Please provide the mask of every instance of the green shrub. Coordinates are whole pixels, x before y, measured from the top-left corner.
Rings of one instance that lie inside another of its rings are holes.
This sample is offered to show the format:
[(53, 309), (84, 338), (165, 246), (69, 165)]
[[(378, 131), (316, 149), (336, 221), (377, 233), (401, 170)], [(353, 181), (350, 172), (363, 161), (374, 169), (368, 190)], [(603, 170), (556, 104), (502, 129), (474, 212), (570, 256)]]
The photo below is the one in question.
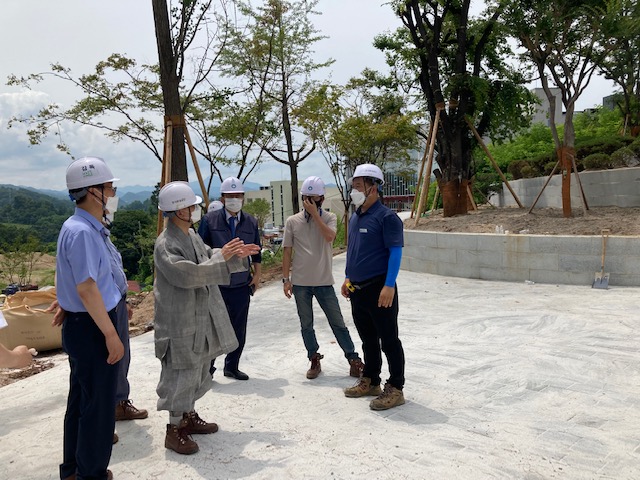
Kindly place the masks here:
[(610, 156), (604, 153), (595, 153), (588, 156), (582, 160), (582, 163), (586, 169), (593, 170), (599, 170), (608, 169), (610, 164)]
[(523, 167), (527, 167), (529, 165), (527, 161), (523, 160), (516, 161), (510, 162), (507, 168), (507, 171), (512, 177), (515, 180), (523, 178), (522, 169)]
[(634, 151), (627, 147), (624, 147), (617, 150), (611, 154), (610, 161), (610, 168), (616, 168), (625, 167), (633, 163), (636, 158)]

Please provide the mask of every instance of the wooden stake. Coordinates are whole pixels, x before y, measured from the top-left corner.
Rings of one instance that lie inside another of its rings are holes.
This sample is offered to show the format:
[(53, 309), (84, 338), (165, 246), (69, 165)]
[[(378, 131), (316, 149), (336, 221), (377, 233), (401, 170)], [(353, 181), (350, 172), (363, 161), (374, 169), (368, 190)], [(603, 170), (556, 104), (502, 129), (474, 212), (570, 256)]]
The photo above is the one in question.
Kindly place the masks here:
[(550, 181), (556, 170), (560, 164), (560, 160), (558, 160), (547, 179), (541, 190), (534, 201), (527, 213), (530, 214), (544, 191), (546, 187)]
[(439, 196), (440, 190), (439, 191), (439, 187), (436, 183), (436, 188), (434, 194), (434, 199), (432, 204), (431, 213), (432, 214), (436, 208), (438, 203)]
[(419, 173), (418, 181), (416, 185), (416, 194), (414, 197), (410, 218), (413, 218), (415, 213), (416, 205), (418, 198), (417, 192), (419, 187), (421, 184), (423, 178), (423, 174), (425, 167), (425, 163), (427, 159), (431, 137), (433, 133), (433, 128), (430, 129), (426, 145), (425, 146), (425, 150), (422, 158), (421, 165)]
[(471, 122), (467, 116), (465, 116), (465, 120), (468, 125), (482, 148), (488, 157), (492, 165), (499, 175), (502, 180), (505, 184), (511, 193), (514, 199), (520, 208), (524, 208), (520, 201), (518, 197), (511, 187), (508, 181), (495, 161), (486, 146), (483, 140), (478, 133), (474, 126)]
[(419, 206), (416, 213), (415, 224), (414, 226), (417, 226), (426, 204), (431, 174), (436, 136), (437, 138), (437, 130), (441, 111), (445, 107), (439, 105), (436, 111), (436, 115), (432, 129), (431, 141), (429, 146), (428, 163), (422, 185), (420, 196)]
[(190, 136), (185, 124), (184, 133), (185, 137), (196, 173), (203, 196), (205, 200), (205, 214), (208, 209), (209, 203), (209, 196), (206, 190), (201, 173), (199, 166), (197, 162), (196, 155), (194, 148), (191, 142)]
[(469, 184), (467, 184), (467, 191), (468, 197), (472, 204), (474, 212), (475, 211), (479, 210), (478, 209), (475, 201), (472, 194), (471, 188)]
[[(164, 154), (163, 152), (162, 171), (160, 186), (161, 189), (166, 183), (171, 182), (171, 166), (172, 138), (173, 124), (171, 120), (165, 119)], [(157, 231), (157, 235), (160, 235), (165, 226), (165, 220), (161, 211), (158, 209)]]

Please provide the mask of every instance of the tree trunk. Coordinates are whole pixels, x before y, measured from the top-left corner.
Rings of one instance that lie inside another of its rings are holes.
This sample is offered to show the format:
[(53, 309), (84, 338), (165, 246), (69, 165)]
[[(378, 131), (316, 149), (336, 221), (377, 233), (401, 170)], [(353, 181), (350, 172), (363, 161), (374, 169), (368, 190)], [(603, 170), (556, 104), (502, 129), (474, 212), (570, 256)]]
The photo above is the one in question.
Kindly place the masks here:
[(571, 183), (572, 163), (572, 159), (575, 155), (575, 149), (567, 146), (563, 146), (557, 150), (557, 155), (560, 160), (562, 179), (561, 189), (563, 213), (563, 217), (568, 218), (572, 217), (571, 198)]
[(468, 210), (468, 201), (467, 186), (470, 182), (466, 179), (460, 180), (456, 179), (448, 181), (442, 180), (438, 180), (438, 183), (443, 202), (443, 216), (448, 217), (467, 214)]
[[(179, 86), (180, 80), (177, 74), (177, 58), (173, 48), (166, 0), (152, 0), (155, 27), (160, 71), (160, 81), (162, 89), (165, 112), (165, 117), (182, 118), (182, 110), (180, 101)], [(172, 122), (178, 126), (173, 126), (172, 133), (171, 166), (170, 181), (179, 180), (188, 181), (185, 146), (184, 127), (177, 122)]]

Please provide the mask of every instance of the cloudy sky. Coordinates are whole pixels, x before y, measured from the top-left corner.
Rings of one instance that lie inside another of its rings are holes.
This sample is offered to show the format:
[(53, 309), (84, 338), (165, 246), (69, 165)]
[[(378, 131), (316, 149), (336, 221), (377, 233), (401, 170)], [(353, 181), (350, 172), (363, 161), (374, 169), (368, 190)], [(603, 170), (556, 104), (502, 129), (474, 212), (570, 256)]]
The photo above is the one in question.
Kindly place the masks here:
[[(0, 183), (64, 190), (64, 172), (71, 158), (55, 149), (55, 138), (37, 146), (29, 146), (24, 126), (16, 126), (7, 130), (7, 120), (13, 115), (29, 113), (50, 102), (70, 105), (78, 93), (59, 82), (47, 82), (30, 91), (5, 85), (7, 76), (13, 74), (20, 76), (48, 71), (50, 63), (58, 62), (72, 70), (75, 75), (91, 72), (97, 63), (113, 53), (124, 53), (142, 63), (157, 63), (157, 54), (150, 0), (112, 0), (108, 1), (66, 0), (2, 0), (2, 14), (0, 24), (6, 43), (0, 54)], [(361, 72), (366, 67), (384, 69), (384, 56), (371, 45), (376, 34), (395, 29), (399, 23), (384, 0), (320, 0), (317, 8), (322, 14), (313, 20), (321, 33), (329, 37), (316, 45), (317, 60), (332, 58), (336, 61), (326, 72), (336, 83), (342, 83)], [(90, 155), (102, 156), (109, 163), (115, 175), (121, 178), (119, 185), (153, 185), (160, 179), (160, 163), (143, 148), (128, 141), (114, 144), (93, 128), (65, 125), (60, 133), (75, 157)], [(289, 179), (288, 167), (270, 161), (253, 173), (249, 180), (266, 185), (269, 181)], [(579, 102), (578, 110), (602, 103), (600, 98), (611, 90), (609, 82), (596, 81)], [(319, 175), (330, 181), (330, 174), (321, 156), (317, 155), (300, 164), (299, 177)]]

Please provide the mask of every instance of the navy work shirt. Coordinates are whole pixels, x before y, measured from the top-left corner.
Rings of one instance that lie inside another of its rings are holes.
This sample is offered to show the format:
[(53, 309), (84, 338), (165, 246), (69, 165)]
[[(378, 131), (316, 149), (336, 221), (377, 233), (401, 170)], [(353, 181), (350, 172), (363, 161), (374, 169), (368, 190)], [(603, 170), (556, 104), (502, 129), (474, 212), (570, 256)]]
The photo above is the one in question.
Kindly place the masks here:
[(390, 253), (389, 248), (396, 246), (403, 247), (403, 224), (397, 214), (384, 205), (378, 200), (364, 213), (359, 207), (349, 221), (348, 244), (346, 264), (346, 276), (353, 282), (362, 282), (377, 276), (387, 274)]
[[(230, 226), (227, 219), (227, 211), (224, 207), (223, 209), (209, 212), (202, 218), (198, 229), (198, 233), (206, 244), (212, 248), (221, 248), (227, 243), (232, 240)], [(260, 236), (256, 219), (252, 216), (244, 212), (238, 212), (239, 220), (235, 226), (235, 236), (243, 240), (245, 244), (255, 244), (261, 247)], [(228, 287), (239, 287), (249, 285), (251, 278), (250, 268), (247, 271), (231, 274), (231, 281)], [(261, 252), (250, 257), (252, 262), (257, 263), (261, 263)]]

